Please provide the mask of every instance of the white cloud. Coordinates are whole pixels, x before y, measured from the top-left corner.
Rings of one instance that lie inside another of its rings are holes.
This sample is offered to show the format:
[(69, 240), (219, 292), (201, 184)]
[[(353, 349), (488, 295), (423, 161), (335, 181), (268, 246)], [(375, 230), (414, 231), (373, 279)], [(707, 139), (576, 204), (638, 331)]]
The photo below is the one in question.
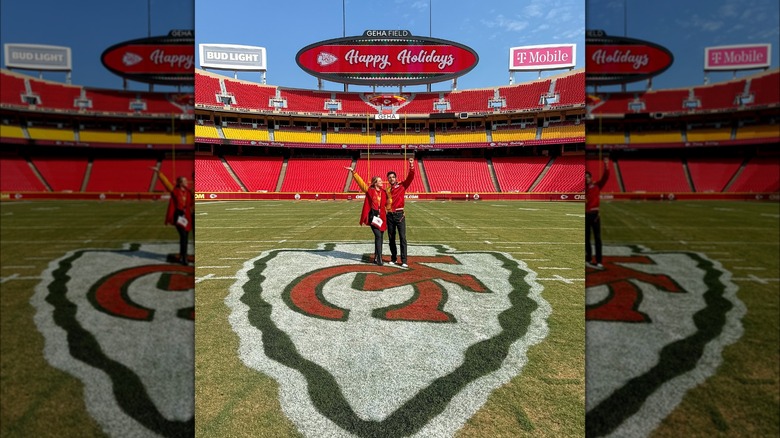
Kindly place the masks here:
[(507, 18), (500, 14), (489, 21), (487, 20), (481, 20), (482, 23), (490, 28), (498, 28), (502, 29), (506, 31), (521, 31), (527, 28), (529, 24), (529, 22), (522, 19), (511, 18)]
[(428, 10), (430, 5), (429, 1), (424, 1), (418, 0), (413, 3), (410, 7), (414, 9), (423, 10)]
[(724, 23), (721, 19), (716, 19), (704, 18), (695, 13), (694, 15), (686, 19), (680, 19), (676, 20), (678, 25), (679, 25), (683, 28), (693, 28), (702, 31), (709, 32), (713, 32), (717, 31), (723, 27)]

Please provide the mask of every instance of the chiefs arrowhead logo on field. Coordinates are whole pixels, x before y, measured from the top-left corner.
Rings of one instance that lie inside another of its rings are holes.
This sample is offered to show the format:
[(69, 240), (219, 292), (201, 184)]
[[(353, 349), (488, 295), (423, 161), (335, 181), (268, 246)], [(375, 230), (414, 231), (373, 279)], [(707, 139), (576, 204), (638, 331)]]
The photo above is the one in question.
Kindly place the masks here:
[(177, 245), (134, 245), (126, 250), (89, 249), (74, 251), (51, 263), (30, 302), (36, 307), (35, 323), (45, 338), (44, 356), (50, 364), (79, 378), (84, 385), (86, 407), (92, 416), (110, 436), (192, 436), (194, 432), (193, 378), (194, 290), (194, 267), (166, 264), (167, 255), (177, 251)]
[(275, 377), (280, 386), (280, 402), (285, 413), (307, 436), (451, 436), (482, 406), (491, 392), (518, 374), (526, 362), (528, 348), (545, 338), (550, 305), (541, 297), (542, 288), (526, 265), (500, 252), (455, 252), (439, 246), (409, 246), (408, 270), (393, 265), (377, 266), (365, 263), (372, 248), (359, 244), (330, 244), (319, 250), (272, 250), (246, 262), (225, 302), (232, 308), (230, 322), (240, 338), (239, 355), (247, 366)]
[(652, 252), (629, 246), (604, 246), (603, 270), (589, 269), (587, 273), (586, 306), (587, 343), (586, 354), (586, 435), (591, 436), (648, 436), (679, 403), (686, 392), (712, 375), (720, 364), (722, 349), (737, 340), (742, 335), (741, 318), (745, 312), (745, 306), (736, 296), (737, 287), (731, 282), (731, 274), (702, 254), (690, 252)]

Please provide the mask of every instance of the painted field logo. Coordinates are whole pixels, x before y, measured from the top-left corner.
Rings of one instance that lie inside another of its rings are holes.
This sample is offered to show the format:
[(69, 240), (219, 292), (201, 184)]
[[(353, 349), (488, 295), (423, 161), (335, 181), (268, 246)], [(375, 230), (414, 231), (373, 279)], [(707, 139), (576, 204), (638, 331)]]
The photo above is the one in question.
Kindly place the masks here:
[(518, 374), (526, 363), (528, 348), (545, 338), (550, 305), (541, 297), (542, 286), (535, 281), (536, 275), (525, 264), (498, 252), (455, 252), (439, 246), (409, 246), (408, 268), (366, 264), (371, 245), (353, 244), (329, 244), (318, 250), (273, 250), (246, 262), (225, 302), (232, 310), (229, 321), (240, 338), (239, 355), (247, 366), (275, 377), (280, 386), (280, 402), (285, 413), (306, 436), (452, 436), (485, 402), (492, 391)]
[(736, 341), (742, 334), (741, 318), (745, 312), (745, 306), (736, 296), (737, 287), (731, 281), (731, 274), (702, 254), (690, 252), (650, 252), (631, 246), (604, 246), (603, 270), (588, 270), (586, 296), (587, 345), (586, 362), (586, 436), (648, 436), (681, 401), (686, 392), (714, 374), (722, 359), (721, 354), (724, 347)]
[(86, 407), (105, 432), (112, 436), (192, 436), (194, 432), (193, 344), (194, 324), (194, 267), (166, 264), (166, 256), (179, 250), (177, 245), (132, 244), (128, 250), (107, 250), (89, 249), (74, 251), (50, 263), (30, 302), (36, 307), (35, 323), (45, 338), (44, 356), (50, 364), (79, 378), (84, 385)]

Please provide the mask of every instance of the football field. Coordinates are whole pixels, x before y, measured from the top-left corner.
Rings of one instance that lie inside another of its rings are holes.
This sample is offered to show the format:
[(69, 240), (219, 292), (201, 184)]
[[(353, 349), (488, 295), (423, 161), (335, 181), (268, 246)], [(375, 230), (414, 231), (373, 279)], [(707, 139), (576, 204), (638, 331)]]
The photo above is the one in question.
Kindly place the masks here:
[[(629, 430), (637, 436), (776, 436), (780, 426), (780, 336), (780, 268), (779, 264), (780, 212), (777, 202), (612, 202), (602, 202), (601, 210), (605, 271), (588, 270), (587, 351), (588, 437)], [(621, 295), (629, 301), (618, 302)]]
[[(167, 254), (178, 251), (178, 237), (174, 229), (163, 225), (166, 202), (134, 202), (37, 201), (0, 203), (1, 236), (0, 283), (2, 397), (0, 433), (4, 437), (51, 436), (99, 436), (138, 433), (147, 436), (150, 429), (167, 436), (192, 436), (192, 385), (192, 320), (166, 316), (166, 307), (192, 308), (192, 268), (166, 263)], [(118, 272), (129, 280), (115, 284), (124, 289), (125, 299), (110, 300), (110, 287)], [(126, 310), (147, 311), (144, 317), (121, 315), (122, 310), (112, 306), (117, 303), (135, 304)], [(163, 293), (155, 296), (143, 296), (147, 291), (156, 290), (154, 279), (166, 282)], [(158, 374), (158, 370), (167, 370), (165, 380)], [(89, 303), (90, 290), (98, 299)], [(169, 343), (180, 344), (182, 349), (170, 348)], [(160, 331), (159, 323), (168, 324), (165, 331)], [(169, 404), (165, 397), (181, 400)], [(134, 363), (127, 355), (141, 359)]]
[[(191, 299), (162, 294), (162, 301), (149, 301), (132, 286), (176, 291), (176, 277), (192, 282), (191, 274), (165, 263), (166, 254), (177, 250), (174, 228), (162, 225), (165, 202), (0, 202), (2, 225), (0, 291), (2, 318), (2, 436), (104, 436), (126, 416), (161, 435), (238, 436), (318, 436), (342, 430), (358, 435), (404, 434), (469, 436), (601, 436), (630, 427), (640, 436), (774, 436), (780, 428), (780, 260), (780, 206), (772, 202), (602, 202), (605, 270), (588, 270), (590, 286), (637, 294), (624, 307), (595, 288), (584, 293), (582, 203), (519, 202), (407, 202), (410, 269), (365, 263), (372, 250), (370, 230), (357, 224), (361, 202), (337, 201), (198, 203), (196, 212), (195, 384), (186, 384), (192, 374), (192, 347)], [(126, 283), (131, 301), (159, 312), (147, 322), (102, 317), (95, 300), (85, 300), (72, 321), (56, 310), (82, 304), (77, 297), (96, 290), (115, 274), (153, 265), (155, 272)], [(90, 345), (78, 342), (57, 346), (76, 326), (90, 330), (102, 353), (134, 371), (150, 400), (117, 397), (137, 391), (121, 371), (104, 395), (98, 382), (110, 373), (85, 356), (71, 360)], [(191, 394), (194, 389), (196, 422), (192, 423), (191, 408), (159, 394)], [(107, 322), (118, 347), (99, 335), (101, 321)], [(134, 351), (151, 370), (133, 364), (124, 351)], [(55, 299), (63, 283), (70, 303), (63, 306)], [(586, 375), (588, 392), (605, 407), (586, 401)], [(108, 414), (95, 406), (121, 406)], [(142, 328), (153, 322), (165, 323), (146, 332)], [(589, 335), (586, 373), (585, 326)], [(390, 259), (386, 234), (383, 258)], [(603, 325), (591, 341), (595, 324)], [(157, 410), (139, 409), (151, 403)]]
[(196, 433), (201, 436), (329, 436), (350, 433), (361, 436), (450, 435), (465, 437), (584, 436), (584, 327), (583, 205), (579, 203), (527, 202), (406, 202), (409, 270), (387, 265), (389, 251), (385, 232), (384, 268), (366, 262), (374, 249), (370, 229), (357, 225), (362, 201), (256, 202), (201, 202), (196, 207)]

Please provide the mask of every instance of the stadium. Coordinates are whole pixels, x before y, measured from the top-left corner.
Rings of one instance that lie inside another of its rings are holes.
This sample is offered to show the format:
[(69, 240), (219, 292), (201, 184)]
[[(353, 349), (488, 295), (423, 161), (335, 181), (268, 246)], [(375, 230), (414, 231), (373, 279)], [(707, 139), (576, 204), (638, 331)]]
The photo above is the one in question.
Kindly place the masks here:
[[(171, 263), (180, 249), (172, 227), (163, 226), (170, 193), (158, 177), (157, 169), (170, 178), (193, 175), (193, 93), (180, 91), (137, 91), (92, 87), (62, 82), (3, 68), (0, 72), (0, 205), (2, 216), (2, 412), (0, 436), (104, 436), (141, 435), (193, 436), (192, 398), (193, 267)], [(17, 50), (27, 50), (28, 45), (17, 45)]]
[[(770, 436), (777, 433), (780, 419), (776, 413), (778, 385), (777, 365), (778, 325), (778, 201), (780, 197), (780, 156), (776, 147), (780, 137), (780, 97), (778, 68), (764, 69), (727, 80), (677, 88), (610, 92), (593, 89), (588, 91), (586, 149), (586, 165), (595, 182), (605, 176), (601, 192), (600, 224), (604, 245), (604, 268), (586, 270), (587, 381), (586, 436), (660, 436), (701, 435)], [(740, 46), (724, 46), (737, 51)]]
[(390, 106), (371, 102), (372, 94), (291, 89), (237, 80), (200, 70), (196, 74), (197, 88), (195, 117), (197, 193), (199, 199), (292, 199), (296, 194), (301, 199), (341, 199), (357, 190), (357, 184), (331, 177), (324, 183), (321, 176), (343, 166), (356, 165), (359, 173), (384, 174), (393, 167), (400, 167), (410, 156), (417, 161), (421, 176), (408, 191), (421, 199), (502, 199), (542, 199), (573, 200), (584, 191), (581, 179), (584, 135), (584, 71), (575, 71), (536, 81), (509, 86), (448, 92), (389, 94), (402, 103)]
[(145, 92), (99, 89), (45, 80), (3, 69), (2, 74), (2, 121), (0, 135), (3, 147), (1, 188), (3, 199), (159, 199), (165, 190), (149, 167), (157, 168), (167, 175), (193, 175), (192, 144), (193, 97), (191, 93), (159, 92)]
[[(195, 109), (195, 181), (198, 225), (196, 281), (196, 433), (204, 435), (251, 433), (278, 436), (518, 436), (522, 435), (577, 436), (584, 435), (584, 332), (582, 299), (571, 299), (582, 291), (582, 203), (584, 196), (585, 71), (568, 66), (538, 79), (485, 88), (412, 91), (402, 85), (385, 92), (295, 88), (263, 81), (252, 81), (210, 71), (225, 68), (205, 66), (201, 47), (201, 68), (196, 70)], [(388, 242), (384, 241), (384, 266), (369, 266), (373, 251), (368, 229), (357, 224), (365, 195), (346, 167), (366, 179), (393, 171), (404, 181), (410, 158), (416, 173), (405, 193), (409, 267), (389, 265)], [(360, 53), (373, 52), (370, 29), (361, 36), (326, 41), (327, 53), (311, 49), (320, 65), (333, 62), (336, 44), (361, 38)], [(220, 50), (250, 51), (251, 47), (214, 44)], [(422, 44), (442, 44), (422, 37)], [(540, 402), (528, 404), (528, 393)]]
[(589, 118), (587, 137), (588, 147), (614, 158), (614, 176), (602, 191), (616, 199), (714, 199), (777, 199), (780, 183), (778, 179), (776, 144), (780, 135), (778, 102), (780, 73), (776, 69), (719, 83), (684, 88), (641, 92), (617, 92), (589, 97)]

